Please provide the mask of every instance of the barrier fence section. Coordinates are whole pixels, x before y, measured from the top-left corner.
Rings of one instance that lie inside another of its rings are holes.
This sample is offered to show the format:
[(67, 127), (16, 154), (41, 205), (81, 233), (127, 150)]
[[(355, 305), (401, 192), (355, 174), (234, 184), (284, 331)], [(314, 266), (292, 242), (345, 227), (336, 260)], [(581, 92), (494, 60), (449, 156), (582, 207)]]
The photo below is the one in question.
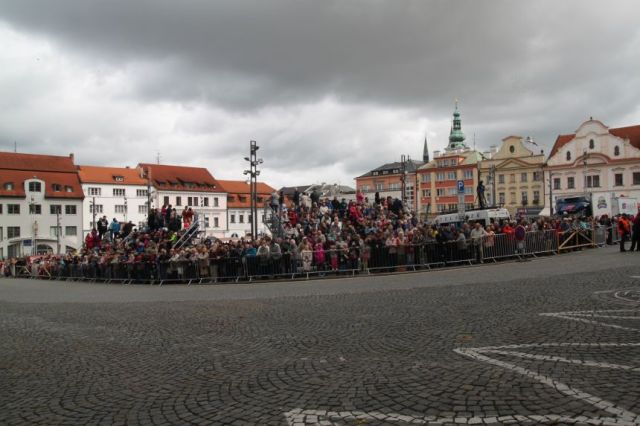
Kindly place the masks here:
[(572, 230), (564, 233), (553, 230), (546, 230), (527, 232), (523, 240), (517, 240), (513, 234), (492, 234), (479, 238), (442, 242), (430, 241), (418, 244), (385, 244), (381, 242), (368, 245), (356, 245), (332, 250), (306, 249), (280, 253), (275, 252), (268, 255), (242, 256), (233, 252), (220, 257), (197, 256), (189, 259), (178, 257), (167, 260), (156, 260), (136, 262), (114, 260), (108, 263), (102, 263), (98, 260), (88, 262), (60, 263), (52, 261), (12, 266), (11, 276), (49, 279), (72, 280), (83, 280), (97, 282), (162, 284), (167, 283), (188, 283), (249, 282), (265, 279), (294, 279), (345, 275), (389, 273), (475, 263), (494, 262), (504, 259), (556, 254), (564, 250), (576, 249), (588, 246), (592, 247), (606, 243), (607, 232), (611, 231), (613, 241), (615, 237), (615, 228), (584, 230)]

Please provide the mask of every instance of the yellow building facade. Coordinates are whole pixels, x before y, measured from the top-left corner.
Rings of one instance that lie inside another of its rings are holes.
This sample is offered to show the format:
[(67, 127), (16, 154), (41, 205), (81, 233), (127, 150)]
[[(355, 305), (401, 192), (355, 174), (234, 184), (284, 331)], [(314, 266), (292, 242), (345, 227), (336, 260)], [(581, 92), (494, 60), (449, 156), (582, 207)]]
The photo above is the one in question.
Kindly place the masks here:
[(485, 184), (485, 193), (488, 204), (506, 207), (512, 215), (524, 210), (530, 215), (536, 215), (543, 207), (545, 203), (545, 189), (543, 167), (545, 159), (543, 151), (538, 150), (533, 142), (525, 142), (521, 136), (508, 136), (502, 140), (502, 144), (496, 152), (484, 158), (480, 163), (480, 180)]

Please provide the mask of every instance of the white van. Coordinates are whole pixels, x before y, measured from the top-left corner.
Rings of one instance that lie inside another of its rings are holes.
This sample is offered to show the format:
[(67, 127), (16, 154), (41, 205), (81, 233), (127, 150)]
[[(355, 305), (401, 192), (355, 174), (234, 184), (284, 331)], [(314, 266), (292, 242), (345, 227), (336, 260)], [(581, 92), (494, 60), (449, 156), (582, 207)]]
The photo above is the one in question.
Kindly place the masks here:
[(508, 210), (504, 208), (491, 208), (489, 209), (472, 210), (464, 212), (464, 220), (462, 220), (461, 215), (458, 213), (443, 214), (436, 217), (434, 223), (439, 226), (442, 225), (456, 224), (458, 225), (462, 223), (471, 221), (474, 222), (479, 221), (485, 226), (492, 222), (497, 222), (501, 220), (512, 220)]

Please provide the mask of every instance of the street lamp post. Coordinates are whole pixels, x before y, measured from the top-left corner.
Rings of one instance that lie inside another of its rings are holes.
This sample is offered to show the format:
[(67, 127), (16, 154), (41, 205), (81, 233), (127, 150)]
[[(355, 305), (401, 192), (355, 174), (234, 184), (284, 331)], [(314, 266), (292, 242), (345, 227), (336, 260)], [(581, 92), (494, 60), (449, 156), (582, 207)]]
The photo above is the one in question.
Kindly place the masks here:
[(257, 166), (263, 163), (263, 160), (257, 158), (257, 152), (259, 147), (253, 139), (250, 143), (250, 156), (244, 158), (250, 165), (249, 169), (243, 172), (244, 175), (249, 175), (250, 179), (250, 183), (251, 201), (250, 205), (251, 211), (251, 233), (254, 240), (257, 236), (258, 227), (257, 214), (257, 178), (261, 172), (257, 170)]
[(403, 206), (406, 204), (406, 181), (407, 175), (406, 164), (408, 160), (409, 162), (409, 157), (403, 154), (402, 156), (401, 154), (401, 171), (400, 169), (401, 175), (401, 199)]
[(95, 197), (93, 197), (92, 200), (92, 212), (93, 216), (92, 229), (95, 229), (97, 225), (96, 224), (96, 210)]
[(56, 231), (57, 251), (56, 255), (57, 253), (59, 256), (61, 250), (60, 243), (61, 224), (60, 221), (60, 209), (56, 208)]

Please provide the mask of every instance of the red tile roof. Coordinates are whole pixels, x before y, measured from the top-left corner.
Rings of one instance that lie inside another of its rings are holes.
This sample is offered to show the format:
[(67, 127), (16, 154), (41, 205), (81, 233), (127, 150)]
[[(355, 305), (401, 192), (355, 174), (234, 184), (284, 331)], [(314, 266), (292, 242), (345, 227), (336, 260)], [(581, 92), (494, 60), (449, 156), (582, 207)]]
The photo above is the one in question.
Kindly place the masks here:
[(55, 155), (26, 154), (11, 152), (0, 152), (0, 168), (14, 170), (38, 170), (42, 172), (64, 172), (75, 173), (76, 167), (73, 163), (73, 154), (67, 157), (62, 157)]
[(215, 193), (226, 192), (209, 172), (206, 168), (141, 163), (137, 166), (143, 169), (145, 173), (149, 173), (150, 178), (154, 187), (162, 190), (179, 191), (204, 192), (211, 192)]
[[(78, 166), (78, 172), (82, 183), (110, 184), (127, 185), (147, 185), (147, 180), (141, 177), (138, 169), (134, 168), (99, 167), (98, 166)], [(116, 181), (115, 176), (123, 177), (123, 181)]]
[[(244, 181), (222, 180), (218, 180), (219, 184), (228, 192), (227, 204), (228, 208), (250, 208), (251, 203), (250, 198), (250, 185)], [(258, 202), (259, 207), (264, 207), (270, 200), (271, 195), (275, 189), (262, 182), (257, 182), (257, 189), (258, 197), (262, 198), (262, 202)], [(244, 201), (241, 201), (241, 196), (244, 197)]]
[[(0, 152), (0, 197), (25, 197), (25, 180), (36, 178), (44, 181), (44, 197), (51, 198), (83, 199), (84, 197), (76, 167), (73, 162), (73, 156), (65, 157), (45, 155), (4, 152)], [(13, 183), (13, 190), (6, 190), (6, 183)], [(58, 186), (58, 190), (54, 190), (54, 184)]]
[[(640, 125), (609, 129), (610, 133), (618, 137), (625, 139), (629, 139), (631, 145), (639, 149), (640, 149)], [(562, 147), (575, 138), (575, 134), (568, 134), (566, 135), (559, 135), (556, 140), (550, 153), (549, 158), (555, 155)]]
[[(84, 199), (84, 195), (77, 173), (40, 172), (0, 169), (0, 197), (16, 197), (23, 198), (26, 196), (25, 189), (25, 181), (35, 177), (44, 181), (44, 193), (46, 198)], [(14, 190), (5, 190), (5, 183), (13, 183)], [(59, 191), (54, 190), (53, 184), (59, 185)]]

